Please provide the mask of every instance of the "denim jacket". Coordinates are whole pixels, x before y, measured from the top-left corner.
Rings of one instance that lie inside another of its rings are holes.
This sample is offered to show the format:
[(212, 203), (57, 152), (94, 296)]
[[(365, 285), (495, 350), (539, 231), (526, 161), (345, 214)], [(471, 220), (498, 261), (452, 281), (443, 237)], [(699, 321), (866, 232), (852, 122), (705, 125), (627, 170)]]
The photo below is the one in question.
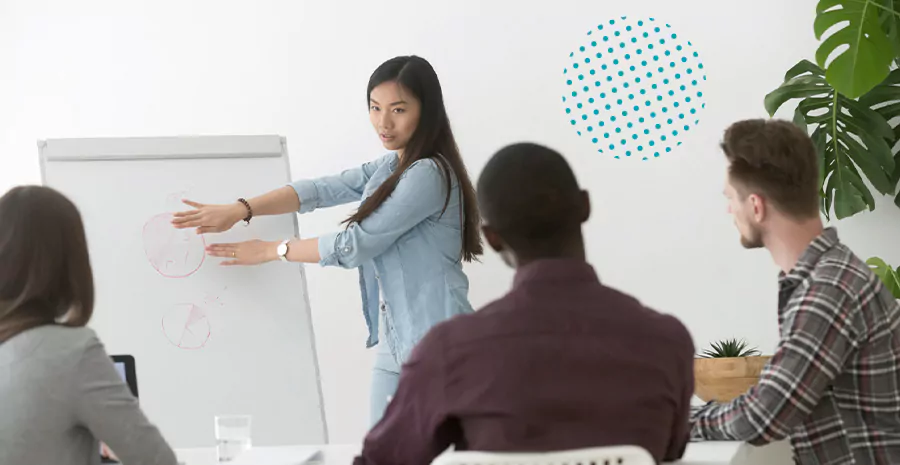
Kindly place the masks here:
[[(320, 265), (358, 268), (364, 315), (369, 331), (366, 347), (378, 344), (379, 294), (384, 305), (387, 341), (398, 364), (405, 362), (413, 348), (431, 327), (455, 315), (473, 311), (468, 299), (468, 280), (462, 269), (461, 256), (462, 240), (462, 200), (457, 180), (452, 176), (450, 201), (442, 214), (446, 196), (446, 181), (436, 162), (430, 159), (423, 159), (414, 163), (404, 172), (392, 194), (366, 219), (341, 231), (319, 236)], [(394, 152), (334, 176), (291, 183), (301, 202), (300, 213), (365, 200), (398, 168), (399, 160)]]

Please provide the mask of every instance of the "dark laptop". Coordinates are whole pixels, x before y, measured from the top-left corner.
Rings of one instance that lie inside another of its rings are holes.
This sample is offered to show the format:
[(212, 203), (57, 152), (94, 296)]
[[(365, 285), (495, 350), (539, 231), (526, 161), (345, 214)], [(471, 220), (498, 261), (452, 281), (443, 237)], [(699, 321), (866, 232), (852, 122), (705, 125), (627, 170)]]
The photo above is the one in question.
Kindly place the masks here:
[[(133, 396), (136, 398), (138, 397), (138, 389), (136, 371), (135, 360), (133, 356), (127, 355), (112, 355), (111, 358), (118, 373), (128, 386)], [(100, 452), (102, 463), (119, 463), (105, 454), (103, 445), (101, 444)]]
[(129, 387), (132, 393), (136, 397), (138, 397), (138, 392), (136, 370), (134, 356), (126, 355), (112, 355), (111, 357), (119, 374)]

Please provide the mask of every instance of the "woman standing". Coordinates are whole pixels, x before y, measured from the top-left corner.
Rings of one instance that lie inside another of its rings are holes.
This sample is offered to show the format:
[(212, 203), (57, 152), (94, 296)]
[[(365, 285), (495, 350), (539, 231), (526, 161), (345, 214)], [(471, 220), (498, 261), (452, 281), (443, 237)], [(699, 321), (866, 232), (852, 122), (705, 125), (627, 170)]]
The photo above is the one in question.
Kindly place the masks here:
[(226, 259), (223, 265), (253, 265), (276, 260), (309, 263), (359, 269), (364, 315), (370, 332), (367, 347), (380, 346), (373, 371), (371, 395), (371, 423), (378, 422), (397, 386), (401, 366), (417, 342), (432, 326), (453, 316), (473, 311), (468, 301), (468, 281), (462, 269), (462, 261), (472, 261), (482, 252), (475, 192), (454, 139), (444, 105), (440, 83), (431, 65), (419, 56), (396, 57), (380, 65), (371, 76), (366, 90), (370, 120), (384, 147), (390, 151), (387, 155), (336, 175), (313, 180), (302, 180), (258, 197), (225, 205), (207, 205), (184, 201), (195, 209), (176, 214), (172, 224), (180, 228), (196, 228), (199, 234), (226, 231), (240, 220), (250, 221), (254, 216), (284, 214), (297, 211), (301, 213), (362, 200), (360, 208), (346, 220), (345, 230), (310, 239), (209, 245), (208, 254)]

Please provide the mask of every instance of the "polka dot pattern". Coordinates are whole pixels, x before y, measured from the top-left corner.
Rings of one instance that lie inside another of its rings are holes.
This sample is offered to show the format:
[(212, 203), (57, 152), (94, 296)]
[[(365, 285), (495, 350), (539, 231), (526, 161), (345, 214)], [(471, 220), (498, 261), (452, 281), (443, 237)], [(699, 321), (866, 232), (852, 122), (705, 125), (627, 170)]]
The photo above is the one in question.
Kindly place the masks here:
[(603, 22), (587, 33), (586, 40), (569, 54), (568, 65), (563, 69), (565, 89), (562, 99), (567, 119), (578, 135), (587, 137), (598, 152), (620, 158), (648, 160), (670, 152), (682, 143), (680, 139), (699, 123), (699, 114), (706, 106), (703, 89), (706, 79), (705, 68), (695, 47), (669, 26), (653, 18), (645, 19), (622, 17)]

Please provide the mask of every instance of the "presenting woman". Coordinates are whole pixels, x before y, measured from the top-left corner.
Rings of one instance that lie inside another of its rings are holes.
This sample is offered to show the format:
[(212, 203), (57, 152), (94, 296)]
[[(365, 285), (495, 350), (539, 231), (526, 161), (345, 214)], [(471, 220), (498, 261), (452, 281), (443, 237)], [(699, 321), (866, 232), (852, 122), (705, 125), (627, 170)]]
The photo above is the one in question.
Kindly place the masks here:
[(252, 199), (240, 199), (231, 205), (207, 205), (185, 200), (194, 210), (177, 213), (172, 223), (179, 228), (195, 228), (199, 234), (225, 231), (241, 220), (249, 222), (254, 216), (284, 214), (296, 211), (302, 213), (363, 200), (358, 210), (345, 221), (346, 229), (311, 239), (290, 239), (279, 242), (250, 241), (239, 243), (209, 245), (208, 254), (225, 259), (223, 265), (254, 265), (277, 260), (359, 269), (364, 313), (369, 330), (368, 348), (378, 344), (379, 349), (373, 371), (370, 418), (373, 424), (379, 420), (397, 386), (400, 368), (415, 345), (432, 326), (453, 316), (473, 311), (468, 299), (468, 280), (462, 269), (462, 261), (472, 261), (482, 252), (475, 192), (454, 139), (444, 104), (440, 83), (431, 65), (419, 56), (396, 57), (379, 66), (370, 78), (366, 92), (370, 121), (389, 154), (336, 175), (312, 180), (302, 180)]

